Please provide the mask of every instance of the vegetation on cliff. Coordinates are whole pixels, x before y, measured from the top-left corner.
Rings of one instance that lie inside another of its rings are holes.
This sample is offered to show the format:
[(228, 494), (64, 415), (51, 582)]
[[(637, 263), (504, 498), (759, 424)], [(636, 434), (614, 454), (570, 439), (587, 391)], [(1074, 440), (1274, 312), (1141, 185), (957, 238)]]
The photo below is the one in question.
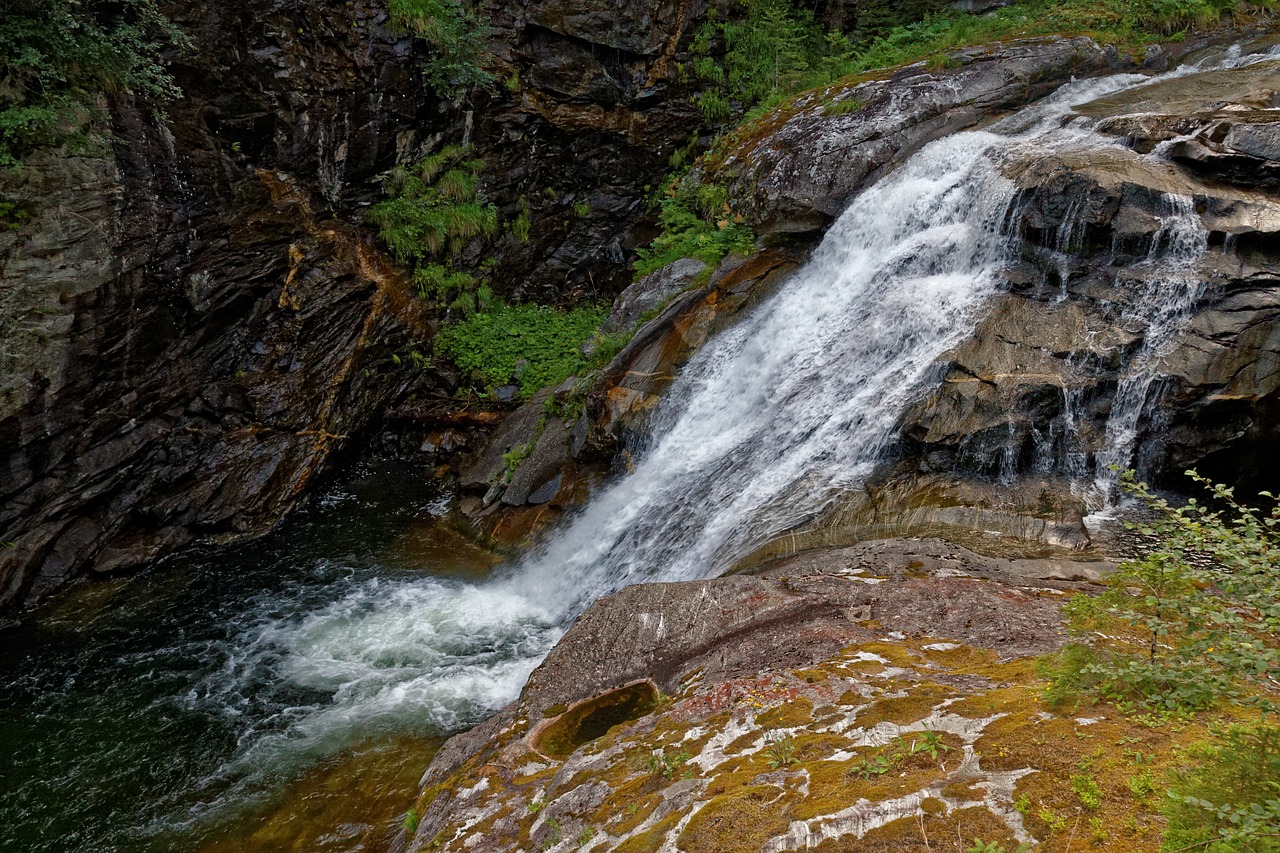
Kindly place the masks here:
[(433, 300), (444, 307), (473, 311), (484, 295), (475, 276), (454, 267), (453, 260), (472, 238), (493, 233), (497, 226), (496, 208), (480, 198), (477, 187), (484, 160), (469, 157), (470, 151), (460, 146), (449, 146), (409, 166), (397, 166), (383, 176), (384, 200), (370, 208), (366, 218), (379, 228), (379, 235), (396, 261), (411, 270), (414, 283), (423, 298)]
[(423, 66), (424, 78), (430, 88), (441, 98), (453, 98), (475, 86), (487, 86), (495, 80), (488, 68), (486, 43), (487, 29), (464, 0), (387, 0), (388, 21), (394, 29), (419, 37), (429, 44), (430, 52)]
[[(921, 61), (942, 69), (952, 62), (949, 51), (1019, 38), (1060, 34), (1083, 35), (1139, 53), (1159, 40), (1180, 40), (1190, 33), (1220, 25), (1229, 19), (1247, 19), (1269, 11), (1272, 0), (1025, 0), (980, 16), (929, 4), (868, 4), (851, 33), (825, 31), (808, 10), (788, 0), (742, 0), (740, 17), (722, 21), (713, 16), (697, 30), (691, 44), (692, 70), (703, 89), (696, 97), (708, 129), (718, 134), (711, 147), (710, 161), (720, 161), (756, 120), (787, 105), (803, 92), (839, 86), (850, 86), (882, 70)], [(744, 226), (722, 235), (726, 223), (740, 225), (726, 198), (722, 206), (699, 203), (705, 196), (720, 192), (709, 169), (689, 168), (689, 151), (682, 148), (672, 160), (673, 171), (655, 202), (663, 230), (650, 247), (637, 253), (636, 275), (642, 275), (684, 256), (716, 261), (729, 251), (741, 251), (751, 238)], [(828, 100), (824, 110), (830, 114), (855, 111), (862, 106), (855, 100)]]
[(98, 97), (105, 93), (127, 92), (141, 95), (160, 104), (178, 94), (172, 79), (161, 63), (160, 53), (165, 44), (183, 44), (185, 39), (149, 0), (9, 0), (0, 19), (0, 167), (14, 168), (34, 149), (71, 142), (88, 143), (84, 127), (99, 115)]
[(581, 350), (582, 344), (593, 334), (605, 315), (604, 311), (592, 306), (584, 306), (568, 311), (530, 305), (514, 306), (496, 305), (443, 329), (436, 340), (436, 352), (452, 360), (466, 375), (464, 379), (467, 386), (483, 393), (490, 393), (498, 386), (513, 382), (519, 387), (521, 397), (527, 399), (541, 388), (560, 383), (572, 375), (581, 375), (588, 367)]

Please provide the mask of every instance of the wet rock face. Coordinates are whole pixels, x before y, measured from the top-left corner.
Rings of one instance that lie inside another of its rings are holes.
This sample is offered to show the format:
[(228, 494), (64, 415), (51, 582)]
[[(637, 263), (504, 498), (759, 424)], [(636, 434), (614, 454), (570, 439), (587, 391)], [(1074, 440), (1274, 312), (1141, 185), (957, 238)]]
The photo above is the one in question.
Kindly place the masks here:
[[(0, 540), (0, 611), (40, 597), (85, 570), (107, 572), (138, 566), (196, 538), (230, 538), (264, 532), (298, 501), (308, 483), (404, 389), (409, 377), (390, 358), (427, 329), (404, 283), (356, 228), (329, 219), (323, 206), (353, 183), (367, 196), (376, 161), (395, 155), (396, 127), (413, 114), (417, 85), (407, 89), (395, 39), (366, 37), (357, 51), (334, 34), (376, 14), (369, 8), (246, 2), (179, 10), (175, 16), (199, 47), (173, 69), (186, 94), (163, 121), (129, 99), (108, 104), (117, 143), (108, 157), (37, 155), (22, 172), (1, 177), (5, 196), (32, 199), (35, 213), (19, 230), (0, 233), (0, 289), (6, 310), (0, 395)], [(368, 97), (366, 77), (380, 78), (386, 87), (380, 98)]]
[(1086, 38), (1050, 38), (988, 49), (978, 48), (957, 52), (952, 58), (961, 67), (933, 72), (920, 63), (898, 70), (889, 79), (824, 90), (797, 100), (793, 108), (746, 129), (747, 137), (708, 172), (708, 178), (729, 183), (734, 210), (749, 219), (759, 234), (809, 234), (825, 230), (859, 190), (932, 140), (974, 126), (985, 119), (1026, 104), (1050, 92), (1074, 76), (1090, 76), (1121, 69), (1120, 57)]
[(431, 332), (406, 286), (378, 255), (362, 222), (363, 210), (381, 194), (375, 177), (396, 162), (411, 162), (446, 143), (472, 143), (486, 163), (482, 187), (508, 221), (527, 208), (532, 220), (527, 244), (508, 234), (463, 259), (476, 264), (487, 252), (502, 260), (497, 289), (515, 298), (567, 301), (612, 293), (629, 279), (625, 253), (646, 238), (642, 188), (664, 174), (670, 149), (686, 140), (693, 107), (675, 79), (672, 53), (706, 8), (696, 3), (634, 3), (625, 11), (582, 2), (490, 3), (477, 11), (491, 22), (497, 86), (458, 104), (443, 104), (421, 81), (425, 45), (388, 29), (385, 4), (368, 0), (237, 0), (220, 4), (172, 5), (167, 11), (195, 45), (169, 63), (185, 95), (159, 116), (126, 99), (107, 105), (118, 142), (110, 156), (36, 157), (23, 174), (0, 176), (0, 193), (40, 202), (20, 231), (0, 230), (0, 296), (5, 307), (0, 385), (0, 543), (0, 611), (38, 597), (85, 570), (113, 571), (145, 563), (194, 538), (225, 538), (262, 533), (299, 500), (311, 480), (413, 382), (427, 388), (436, 380), (399, 368), (392, 357)]
[[(1157, 377), (1133, 443), (1146, 474), (1177, 485), (1185, 468), (1196, 467), (1216, 479), (1264, 489), (1280, 475), (1271, 450), (1276, 439), (1280, 266), (1275, 250), (1280, 232), (1280, 206), (1269, 191), (1279, 164), (1266, 144), (1277, 125), (1269, 108), (1280, 86), (1279, 63), (1265, 62), (1255, 66), (1175, 79), (1084, 106), (1081, 113), (1103, 118), (1102, 130), (1119, 135), (1132, 147), (1049, 157), (1014, 172), (1024, 191), (1015, 213), (1023, 261), (1008, 271), (1009, 289), (983, 317), (973, 337), (954, 351), (941, 388), (906, 417), (906, 435), (923, 454), (946, 451), (959, 467), (1011, 472), (1060, 470), (1105, 449), (1107, 420), (1116, 415), (1116, 397), (1137, 359), (1146, 359)], [(1168, 249), (1171, 196), (1191, 199), (1208, 244), (1186, 281), (1170, 276), (1148, 258)], [(1184, 316), (1169, 320), (1167, 337), (1151, 350), (1152, 322), (1167, 294), (1191, 287)], [(1137, 156), (1177, 137), (1164, 164)], [(1114, 115), (1129, 109), (1154, 109), (1187, 108), (1186, 114)]]

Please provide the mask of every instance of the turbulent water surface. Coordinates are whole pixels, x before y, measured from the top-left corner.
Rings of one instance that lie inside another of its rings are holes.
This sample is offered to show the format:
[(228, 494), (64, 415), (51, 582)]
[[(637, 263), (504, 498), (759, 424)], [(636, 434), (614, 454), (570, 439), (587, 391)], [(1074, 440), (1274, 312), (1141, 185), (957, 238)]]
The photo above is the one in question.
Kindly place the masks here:
[[(857, 484), (883, 456), (902, 410), (937, 378), (939, 356), (969, 333), (1008, 253), (1007, 228), (1016, 191), (1000, 164), (1048, 150), (1116, 145), (1066, 117), (1070, 106), (1147, 80), (1124, 76), (1066, 86), (1056, 96), (985, 131), (958, 134), (931, 144), (851, 204), (807, 265), (770, 298), (701, 351), (672, 386), (633, 472), (603, 490), (541, 550), (488, 574), (489, 560), (443, 533), (441, 499), (406, 486), (416, 472), (370, 474), (263, 544), (173, 561), (163, 570), (73, 594), (34, 626), (7, 634), (0, 655), (0, 723), (6, 738), (0, 783), (0, 848), (28, 850), (270, 849), (312, 816), (281, 801), (292, 798), (326, 813), (324, 790), (361, 792), (361, 779), (397, 776), (409, 791), (439, 735), (471, 724), (508, 701), (574, 617), (600, 595), (639, 581), (713, 576), (775, 534), (813, 517), (839, 492)], [(1205, 248), (1190, 201), (1171, 197), (1169, 220), (1149, 262), (1178, 270), (1133, 310), (1153, 319), (1148, 342), (1121, 386), (1105, 459), (1123, 464), (1131, 457), (1134, 429), (1150, 390), (1149, 367), (1198, 294), (1187, 270)], [(389, 820), (387, 814), (327, 819), (305, 849), (362, 849)], [(407, 790), (382, 799), (408, 806)]]

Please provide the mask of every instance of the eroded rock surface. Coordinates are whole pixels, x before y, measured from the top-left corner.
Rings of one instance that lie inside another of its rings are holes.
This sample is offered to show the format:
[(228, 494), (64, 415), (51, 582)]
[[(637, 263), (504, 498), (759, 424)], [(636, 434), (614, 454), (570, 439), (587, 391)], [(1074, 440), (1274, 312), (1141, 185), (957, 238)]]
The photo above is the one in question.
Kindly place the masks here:
[[(416, 832), (397, 841), (396, 850), (681, 850), (714, 851), (831, 849), (886, 850), (949, 849), (955, 838), (1044, 843), (1057, 850), (1068, 836), (1061, 816), (1081, 807), (1070, 777), (1087, 764), (1101, 792), (1128, 791), (1124, 763), (1103, 767), (1094, 749), (1146, 730), (1108, 708), (1076, 713), (1045, 710), (1031, 656), (1057, 648), (1063, 640), (1057, 604), (1074, 583), (1040, 577), (1075, 573), (1069, 566), (988, 560), (937, 541), (905, 541), (810, 553), (776, 565), (763, 577), (637, 586), (600, 600), (577, 622), (534, 675), (518, 701), (480, 728), (450, 740), (424, 776)], [(1154, 850), (1154, 805), (1105, 796), (1092, 843), (1103, 850)], [(569, 751), (545, 749), (563, 719), (577, 724), (647, 683), (659, 689), (658, 708), (616, 718)], [(1176, 759), (1169, 733), (1143, 737), (1143, 759), (1162, 767)]]

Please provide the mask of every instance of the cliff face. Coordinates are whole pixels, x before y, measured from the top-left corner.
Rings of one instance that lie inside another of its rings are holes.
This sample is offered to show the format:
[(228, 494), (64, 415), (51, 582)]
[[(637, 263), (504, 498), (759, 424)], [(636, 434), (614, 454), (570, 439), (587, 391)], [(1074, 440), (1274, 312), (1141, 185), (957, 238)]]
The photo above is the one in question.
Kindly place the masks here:
[(424, 45), (389, 29), (381, 3), (239, 0), (169, 9), (196, 46), (170, 62), (184, 96), (159, 112), (124, 95), (104, 104), (115, 137), (107, 152), (36, 154), (21, 172), (0, 175), (0, 193), (31, 203), (32, 216), (17, 229), (0, 231), (0, 292), (4, 313), (0, 406), (0, 542), (0, 610), (37, 598), (85, 570), (112, 571), (145, 563), (194, 538), (252, 536), (270, 527), (304, 495), (306, 487), (410, 386), (430, 388), (437, 380), (399, 364), (414, 342), (430, 338), (431, 323), (405, 282), (376, 251), (361, 211), (378, 196), (377, 174), (448, 143), (471, 143), (486, 163), (481, 186), (506, 219), (531, 211), (530, 240), (506, 235), (472, 248), (464, 261), (498, 258), (495, 287), (511, 297), (561, 300), (607, 296), (627, 279), (626, 252), (649, 235), (641, 221), (643, 186), (661, 176), (671, 147), (686, 135), (691, 106), (679, 92), (670, 58), (706, 4), (637, 2), (627, 15), (582, 2), (489, 3), (494, 72), (501, 84), (467, 102), (443, 103), (421, 81)]
[[(401, 123), (411, 95), (393, 95), (351, 110), (351, 81), (382, 73), (413, 94), (391, 42), (353, 56), (295, 45), (286, 56), (262, 45), (276, 27), (291, 33), (298, 23), (284, 12), (263, 18), (253, 4), (225, 5), (193, 26), (197, 42), (209, 46), (174, 71), (188, 94), (163, 117), (126, 98), (107, 104), (115, 140), (103, 156), (37, 156), (20, 173), (3, 177), (5, 193), (35, 202), (33, 219), (0, 237), (6, 319), (0, 441), (7, 463), (0, 481), (0, 526), (9, 545), (0, 555), (0, 607), (38, 597), (83, 570), (108, 571), (138, 565), (196, 537), (245, 535), (264, 531), (297, 501), (311, 477), (408, 382), (389, 359), (423, 323), (404, 283), (350, 225), (329, 220), (316, 191), (341, 187), (341, 176), (368, 177), (377, 161), (394, 150), (395, 135), (381, 126)], [(346, 114), (353, 127), (345, 139), (335, 133), (334, 116)]]

